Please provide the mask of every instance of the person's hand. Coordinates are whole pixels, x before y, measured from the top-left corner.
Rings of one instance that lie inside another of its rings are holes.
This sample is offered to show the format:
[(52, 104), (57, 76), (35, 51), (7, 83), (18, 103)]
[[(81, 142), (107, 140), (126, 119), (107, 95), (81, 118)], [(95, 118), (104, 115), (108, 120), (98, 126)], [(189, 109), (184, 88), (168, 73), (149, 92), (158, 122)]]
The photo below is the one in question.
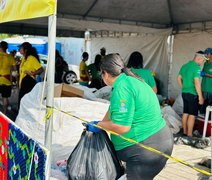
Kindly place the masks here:
[(199, 97), (199, 104), (202, 105), (204, 104), (204, 101), (203, 97)]
[(202, 70), (200, 74), (202, 78), (203, 77), (206, 76), (206, 73), (203, 71)]
[(92, 121), (87, 124), (86, 125), (88, 131), (92, 132), (96, 132), (96, 133), (101, 131), (102, 130), (92, 125), (95, 124), (97, 124), (101, 121)]
[(24, 73), (28, 75), (31, 75), (31, 72), (27, 70), (24, 70)]

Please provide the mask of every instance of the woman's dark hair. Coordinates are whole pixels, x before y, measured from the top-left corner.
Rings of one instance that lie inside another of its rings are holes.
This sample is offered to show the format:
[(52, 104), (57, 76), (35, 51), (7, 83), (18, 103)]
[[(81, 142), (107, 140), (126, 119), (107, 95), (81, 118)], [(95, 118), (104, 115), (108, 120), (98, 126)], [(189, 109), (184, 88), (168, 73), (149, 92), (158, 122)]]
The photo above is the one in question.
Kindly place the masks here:
[(100, 65), (102, 56), (99, 54), (98, 53), (95, 57), (95, 59), (94, 64), (97, 70), (100, 71)]
[(55, 50), (55, 56), (56, 58), (61, 56), (58, 50)]
[(25, 59), (29, 58), (27, 57), (31, 55), (34, 56), (40, 63), (39, 57), (37, 51), (35, 47), (31, 47), (33, 46), (28, 42), (25, 42), (21, 44), (20, 47), (21, 48), (25, 49), (23, 50), (27, 52), (26, 53)]
[(132, 68), (130, 67), (137, 69), (143, 68), (143, 57), (141, 53), (137, 51), (133, 52), (130, 56), (127, 66), (128, 68)]
[(35, 47), (32, 47), (31, 50), (31, 54), (30, 55), (34, 56), (38, 61), (39, 63), (40, 61), (38, 54), (38, 53)]
[(130, 68), (125, 67), (124, 62), (120, 55), (114, 54), (110, 54), (108, 55), (107, 55), (102, 59), (100, 67), (100, 71), (101, 70), (103, 74), (104, 72), (104, 71), (111, 75), (113, 77), (119, 76), (121, 73), (125, 73), (126, 75), (134, 77), (142, 81), (143, 83), (143, 79), (129, 69)]
[(56, 62), (57, 60), (64, 61), (65, 61), (61, 55), (60, 54), (58, 50), (55, 50), (55, 54)]

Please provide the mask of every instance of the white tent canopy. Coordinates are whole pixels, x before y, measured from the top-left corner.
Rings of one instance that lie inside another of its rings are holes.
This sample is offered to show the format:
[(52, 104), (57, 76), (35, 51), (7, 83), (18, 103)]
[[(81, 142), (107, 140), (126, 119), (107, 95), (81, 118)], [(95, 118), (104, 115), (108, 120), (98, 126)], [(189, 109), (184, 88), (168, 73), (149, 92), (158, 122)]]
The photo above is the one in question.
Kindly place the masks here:
[[(130, 0), (132, 1), (124, 0), (109, 0), (105, 1), (101, 0), (58, 0), (58, 11), (57, 16), (58, 20), (57, 29), (57, 34), (63, 36), (79, 36), (83, 37), (83, 32), (89, 29), (90, 31), (101, 30), (108, 30), (99, 25), (103, 23), (112, 23), (124, 25), (134, 25), (138, 27), (141, 26), (156, 28), (166, 28), (173, 27), (176, 32), (180, 30), (189, 30), (197, 28), (203, 30), (207, 30), (211, 28), (212, 24), (210, 21), (212, 21), (211, 12), (212, 14), (212, 1), (204, 0), (147, 0)], [(38, 19), (30, 20), (6, 23), (0, 25), (0, 32), (15, 33), (47, 35), (47, 18), (40, 18)], [(95, 23), (95, 26), (90, 26), (90, 22)]]

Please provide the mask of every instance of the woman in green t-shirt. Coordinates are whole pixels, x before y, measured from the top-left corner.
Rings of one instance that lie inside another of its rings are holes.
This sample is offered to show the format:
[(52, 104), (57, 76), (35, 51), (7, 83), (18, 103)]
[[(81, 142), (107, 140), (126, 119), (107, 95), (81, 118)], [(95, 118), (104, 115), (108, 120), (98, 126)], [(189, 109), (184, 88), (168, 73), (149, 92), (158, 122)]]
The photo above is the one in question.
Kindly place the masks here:
[[(167, 126), (165, 121), (162, 117), (158, 100), (156, 95), (152, 90), (150, 86), (146, 84), (143, 80), (129, 69), (125, 67), (122, 58), (116, 54), (110, 54), (103, 58), (100, 68), (104, 82), (108, 85), (112, 87), (112, 95), (110, 101), (110, 107), (103, 120), (97, 123), (98, 125), (104, 128), (115, 132), (122, 135), (127, 138), (130, 138), (136, 141), (154, 148), (164, 153), (171, 155), (173, 147), (173, 137), (168, 126)], [(134, 144), (124, 140), (117, 136), (111, 135), (111, 139), (113, 143), (119, 159), (126, 162), (126, 171), (128, 180), (143, 179), (152, 179), (162, 170), (166, 163), (167, 159), (164, 157), (140, 147)]]
[(147, 84), (152, 88), (155, 93), (157, 93), (158, 90), (157, 89), (156, 82), (150, 70), (144, 68), (143, 65), (143, 57), (141, 53), (137, 51), (133, 52), (130, 56), (130, 57), (128, 61), (127, 67), (132, 69), (130, 70), (135, 73), (143, 79), (144, 79)]

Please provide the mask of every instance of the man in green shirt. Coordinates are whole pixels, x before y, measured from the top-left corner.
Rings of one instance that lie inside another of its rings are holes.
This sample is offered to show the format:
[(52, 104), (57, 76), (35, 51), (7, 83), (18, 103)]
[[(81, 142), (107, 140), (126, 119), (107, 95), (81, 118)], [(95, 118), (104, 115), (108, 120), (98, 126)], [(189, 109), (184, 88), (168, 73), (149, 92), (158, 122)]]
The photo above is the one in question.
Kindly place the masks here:
[(204, 65), (203, 69), (201, 73), (202, 79), (202, 89), (204, 100), (203, 113), (205, 113), (206, 108), (209, 104), (211, 107), (212, 103), (212, 48), (207, 48), (205, 51), (205, 53), (209, 59), (209, 60), (204, 63)]
[(199, 51), (195, 54), (195, 55), (194, 59), (183, 65), (180, 70), (178, 75), (177, 80), (179, 84), (182, 89), (183, 107), (183, 112), (182, 121), (183, 131), (185, 135), (190, 136), (192, 137), (193, 133), (193, 129), (195, 121), (195, 116), (199, 115), (198, 114), (198, 102), (201, 106), (202, 105), (204, 101), (201, 88), (200, 77), (200, 71), (201, 73), (200, 65), (204, 63), (204, 62), (207, 58), (204, 53), (205, 52)]

